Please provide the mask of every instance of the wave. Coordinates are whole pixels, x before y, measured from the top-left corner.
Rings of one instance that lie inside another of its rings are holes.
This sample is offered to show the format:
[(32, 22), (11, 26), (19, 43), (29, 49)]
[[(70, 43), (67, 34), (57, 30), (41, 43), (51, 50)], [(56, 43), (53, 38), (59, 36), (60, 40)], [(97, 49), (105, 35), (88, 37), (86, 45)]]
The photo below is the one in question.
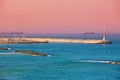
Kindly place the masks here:
[(110, 61), (104, 61), (92, 60), (79, 60), (79, 62), (86, 62), (97, 63), (108, 63)]
[(8, 48), (8, 50), (11, 50), (11, 48)]
[(53, 55), (48, 55), (48, 57), (51, 57)]
[(111, 61), (105, 60), (107, 61), (103, 60), (79, 60), (76, 62), (84, 62), (88, 63), (86, 62), (91, 63), (100, 63), (113, 64), (119, 64), (120, 66), (120, 62), (116, 61)]
[(19, 53), (0, 53), (0, 55), (12, 55), (17, 54)]

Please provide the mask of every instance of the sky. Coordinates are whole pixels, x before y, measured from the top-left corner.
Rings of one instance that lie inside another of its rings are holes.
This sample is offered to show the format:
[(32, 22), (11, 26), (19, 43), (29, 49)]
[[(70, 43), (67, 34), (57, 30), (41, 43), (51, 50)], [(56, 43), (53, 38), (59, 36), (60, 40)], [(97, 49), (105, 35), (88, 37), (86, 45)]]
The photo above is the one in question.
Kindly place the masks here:
[(91, 32), (96, 32), (101, 33), (104, 27), (106, 28), (106, 32), (111, 33), (120, 33), (120, 0), (0, 0), (0, 32), (17, 31), (23, 30), (24, 32), (31, 33), (72, 33)]

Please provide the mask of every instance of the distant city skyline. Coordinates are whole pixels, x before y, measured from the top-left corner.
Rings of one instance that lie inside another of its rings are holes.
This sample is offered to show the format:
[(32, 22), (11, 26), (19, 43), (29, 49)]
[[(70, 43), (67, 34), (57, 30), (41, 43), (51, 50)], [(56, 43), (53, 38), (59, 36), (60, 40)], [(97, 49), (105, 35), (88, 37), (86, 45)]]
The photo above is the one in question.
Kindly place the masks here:
[(103, 27), (105, 27), (107, 33), (120, 33), (120, 0), (0, 0), (0, 32), (20, 31), (22, 31), (22, 30), (27, 33), (71, 33), (75, 34), (83, 32), (89, 32), (102, 33)]

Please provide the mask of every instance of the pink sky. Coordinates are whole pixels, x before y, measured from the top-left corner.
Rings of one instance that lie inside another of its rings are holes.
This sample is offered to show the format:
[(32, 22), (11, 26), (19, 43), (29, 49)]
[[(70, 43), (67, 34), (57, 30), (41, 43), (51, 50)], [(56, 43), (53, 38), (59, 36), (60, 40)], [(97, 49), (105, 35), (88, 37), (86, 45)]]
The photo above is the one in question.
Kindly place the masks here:
[(7, 31), (15, 31), (24, 30), (25, 32), (48, 33), (78, 33), (90, 31), (91, 32), (102, 32), (102, 28), (106, 26), (107, 32), (112, 33), (120, 33), (120, 0), (0, 0), (0, 32)]

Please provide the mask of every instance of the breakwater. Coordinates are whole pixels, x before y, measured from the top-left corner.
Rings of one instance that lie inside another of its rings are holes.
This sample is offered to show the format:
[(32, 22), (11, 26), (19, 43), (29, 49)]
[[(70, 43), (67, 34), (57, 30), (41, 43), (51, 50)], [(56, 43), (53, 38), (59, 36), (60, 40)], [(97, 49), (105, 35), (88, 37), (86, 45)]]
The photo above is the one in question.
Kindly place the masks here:
[(31, 55), (42, 56), (49, 56), (47, 54), (35, 52), (31, 51), (23, 50), (19, 50), (15, 51), (15, 52), (23, 54)]
[(0, 47), (0, 50), (10, 50), (8, 48), (4, 48)]
[(85, 39), (67, 39), (53, 38), (26, 38), (27, 40), (40, 41), (45, 41), (52, 42), (56, 42), (61, 43), (59, 42), (64, 43), (66, 42), (67, 43), (84, 43), (89, 44), (87, 43), (92, 44), (111, 44), (111, 41), (107, 40), (99, 40)]
[(1, 38), (0, 39), (0, 43), (3, 44), (25, 44), (38, 43), (48, 43), (48, 41), (36, 41), (31, 39), (23, 38), (3, 38), (5, 39)]
[(0, 43), (43, 43), (52, 42), (56, 42), (61, 43), (59, 42), (64, 43), (80, 43), (93, 44), (111, 44), (111, 41), (107, 40), (100, 40), (86, 39), (68, 39), (54, 38), (24, 38), (23, 40), (19, 40), (22, 38), (16, 38), (16, 40), (14, 41), (10, 41), (8, 40), (13, 38), (6, 38), (3, 40), (4, 39), (0, 39)]

